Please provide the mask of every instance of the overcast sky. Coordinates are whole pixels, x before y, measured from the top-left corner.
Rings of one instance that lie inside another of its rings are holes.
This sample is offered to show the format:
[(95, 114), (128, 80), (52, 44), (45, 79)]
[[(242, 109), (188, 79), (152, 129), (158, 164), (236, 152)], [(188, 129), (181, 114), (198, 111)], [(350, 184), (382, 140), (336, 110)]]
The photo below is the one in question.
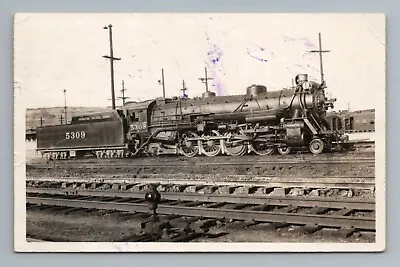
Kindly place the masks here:
[(103, 29), (104, 25), (113, 24), (114, 56), (123, 58), (115, 63), (115, 80), (116, 96), (120, 96), (121, 83), (124, 79), (130, 101), (144, 100), (162, 96), (162, 88), (157, 81), (161, 79), (161, 69), (164, 68), (166, 92), (167, 97), (180, 95), (184, 78), (190, 97), (199, 96), (206, 89), (198, 78), (204, 76), (204, 67), (208, 68), (209, 77), (214, 78), (210, 83), (210, 89), (220, 95), (244, 94), (246, 87), (252, 84), (264, 84), (270, 90), (277, 90), (291, 85), (292, 78), (299, 73), (308, 73), (313, 80), (320, 81), (319, 55), (307, 52), (318, 48), (318, 32), (322, 33), (322, 48), (331, 51), (323, 56), (325, 78), (328, 95), (337, 98), (335, 109), (346, 109), (349, 103), (351, 110), (374, 108), (377, 101), (383, 101), (385, 86), (385, 24), (383, 15), (371, 14), (349, 14), (343, 15), (323, 14), (93, 14), (18, 14), (15, 19), (15, 83), (21, 88), (26, 108), (64, 106), (63, 88), (67, 90), (67, 106), (103, 107), (111, 105), (109, 61), (101, 57), (109, 54), (108, 30)]

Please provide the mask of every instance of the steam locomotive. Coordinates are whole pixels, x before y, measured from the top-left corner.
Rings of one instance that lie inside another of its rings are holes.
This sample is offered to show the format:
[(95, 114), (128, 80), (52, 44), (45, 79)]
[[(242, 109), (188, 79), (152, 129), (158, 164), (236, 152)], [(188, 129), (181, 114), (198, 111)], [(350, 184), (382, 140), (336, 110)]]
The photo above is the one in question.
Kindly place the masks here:
[(292, 151), (307, 150), (314, 154), (339, 149), (346, 139), (342, 134), (331, 130), (326, 118), (326, 111), (333, 106), (334, 99), (327, 99), (325, 95), (325, 82), (321, 84), (308, 80), (308, 74), (300, 74), (295, 77), (295, 84), (292, 88), (268, 92), (265, 85), (250, 85), (243, 95), (219, 96), (208, 90), (200, 97), (190, 99), (184, 98), (162, 98), (141, 102), (128, 102), (120, 109), (103, 113), (73, 117), (70, 124), (37, 128), (38, 150), (49, 158), (64, 159), (83, 156), (90, 154), (100, 158), (129, 157), (144, 155), (156, 156), (164, 154), (183, 155), (187, 157), (193, 157), (197, 155), (216, 156), (220, 154), (239, 156), (253, 152), (258, 155), (270, 155), (276, 151), (284, 156)]

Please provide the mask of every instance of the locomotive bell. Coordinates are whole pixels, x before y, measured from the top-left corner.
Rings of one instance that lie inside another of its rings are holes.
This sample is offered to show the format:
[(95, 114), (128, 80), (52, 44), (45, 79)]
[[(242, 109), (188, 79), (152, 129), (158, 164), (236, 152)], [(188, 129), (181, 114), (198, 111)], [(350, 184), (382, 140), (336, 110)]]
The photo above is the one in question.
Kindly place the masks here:
[(248, 87), (247, 86), (246, 94), (248, 98), (257, 96), (259, 95), (267, 92), (267, 90), (266, 86), (260, 85), (254, 85), (254, 84)]

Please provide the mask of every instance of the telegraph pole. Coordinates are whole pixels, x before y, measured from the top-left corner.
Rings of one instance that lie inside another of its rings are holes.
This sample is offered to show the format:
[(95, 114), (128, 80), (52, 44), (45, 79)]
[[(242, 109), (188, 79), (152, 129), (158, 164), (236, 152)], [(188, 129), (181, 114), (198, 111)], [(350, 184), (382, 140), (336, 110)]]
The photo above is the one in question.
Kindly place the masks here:
[(187, 88), (185, 86), (185, 82), (186, 81), (182, 80), (182, 87), (181, 92), (182, 90), (184, 99), (187, 99), (188, 95), (186, 95)]
[[(66, 89), (63, 90), (64, 94), (64, 110), (65, 124), (67, 124), (67, 111), (66, 96)], [(62, 118), (61, 120), (61, 125), (62, 123)]]
[(108, 26), (104, 26), (103, 29), (109, 30), (109, 34), (110, 52), (110, 56), (105, 55), (103, 58), (106, 58), (110, 60), (111, 79), (111, 86), (112, 104), (112, 109), (115, 109), (115, 99), (114, 80), (114, 61), (117, 60), (121, 60), (121, 58), (115, 58), (113, 54), (112, 32), (112, 26), (110, 23)]
[(124, 80), (122, 80), (122, 87), (121, 91), (122, 93), (122, 97), (117, 97), (121, 99), (122, 99), (123, 103), (123, 107), (125, 104), (125, 99), (127, 99), (130, 97), (126, 97), (125, 94), (126, 88), (125, 90), (124, 84)]
[(163, 94), (163, 98), (165, 98), (165, 86), (164, 75), (164, 71), (162, 68), (162, 80)]
[(165, 89), (164, 74), (164, 69), (162, 69), (162, 76), (161, 80), (158, 80), (158, 83), (162, 85), (163, 91), (163, 98), (165, 98)]
[(315, 53), (319, 53), (320, 61), (320, 66), (321, 80), (321, 84), (324, 84), (324, 79), (323, 66), (322, 57), (322, 53), (326, 53), (331, 51), (327, 50), (322, 50), (321, 33), (319, 33), (319, 50), (312, 50), (308, 52)]
[(207, 69), (205, 66), (205, 77), (199, 78), (204, 84), (205, 82), (206, 92), (208, 92), (208, 80), (212, 80), (214, 78), (208, 78), (207, 73)]

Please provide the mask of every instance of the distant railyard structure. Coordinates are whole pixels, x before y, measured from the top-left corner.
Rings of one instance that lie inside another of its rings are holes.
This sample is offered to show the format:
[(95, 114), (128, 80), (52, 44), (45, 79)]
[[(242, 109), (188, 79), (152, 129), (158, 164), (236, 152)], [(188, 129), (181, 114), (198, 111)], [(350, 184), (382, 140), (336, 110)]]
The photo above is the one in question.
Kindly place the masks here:
[(366, 109), (364, 110), (350, 111), (346, 110), (331, 112), (327, 114), (327, 119), (330, 125), (332, 130), (341, 131), (346, 133), (369, 132), (375, 132), (375, 109)]

